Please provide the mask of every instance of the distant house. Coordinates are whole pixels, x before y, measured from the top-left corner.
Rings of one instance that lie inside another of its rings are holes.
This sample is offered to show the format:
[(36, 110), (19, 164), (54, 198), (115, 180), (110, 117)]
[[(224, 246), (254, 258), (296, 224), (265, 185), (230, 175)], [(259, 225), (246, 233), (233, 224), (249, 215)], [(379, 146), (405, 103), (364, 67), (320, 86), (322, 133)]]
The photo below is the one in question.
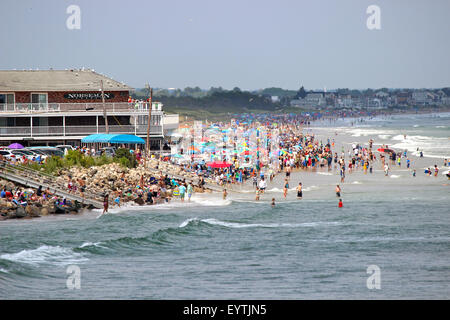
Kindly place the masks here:
[(383, 91), (380, 91), (376, 93), (375, 96), (380, 99), (385, 99), (390, 96), (389, 95), (389, 94)]
[(374, 109), (379, 109), (383, 108), (383, 104), (381, 99), (377, 98), (367, 98), (367, 102), (366, 104), (367, 108)]
[(326, 92), (310, 92), (306, 94), (305, 98), (301, 99), (297, 99), (291, 100), (291, 106), (294, 106), (307, 108), (322, 107), (326, 105), (327, 101), (325, 97)]
[(411, 98), (413, 103), (420, 105), (427, 105), (432, 104), (434, 96), (429, 92), (424, 90), (417, 90), (419, 91), (414, 91)]
[(410, 98), (411, 96), (409, 92), (398, 92), (396, 95), (395, 104), (400, 105), (408, 105), (410, 101)]
[(279, 96), (271, 96), (271, 100), (274, 104), (275, 103), (280, 101)]

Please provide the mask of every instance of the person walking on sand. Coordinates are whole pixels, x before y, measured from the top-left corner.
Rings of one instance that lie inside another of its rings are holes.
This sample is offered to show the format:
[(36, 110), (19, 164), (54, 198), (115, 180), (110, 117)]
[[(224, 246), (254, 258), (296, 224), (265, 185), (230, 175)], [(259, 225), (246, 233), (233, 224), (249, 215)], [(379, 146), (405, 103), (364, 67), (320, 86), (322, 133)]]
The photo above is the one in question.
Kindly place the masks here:
[(289, 165), (287, 166), (286, 167), (286, 179), (289, 180), (290, 178), (291, 171), (291, 167)]
[(252, 179), (253, 181), (253, 188), (254, 186), (257, 190), (258, 186), (258, 179), (256, 175), (255, 176), (254, 175)]
[(388, 176), (389, 172), (389, 165), (386, 163), (384, 166), (385, 177), (386, 176)]

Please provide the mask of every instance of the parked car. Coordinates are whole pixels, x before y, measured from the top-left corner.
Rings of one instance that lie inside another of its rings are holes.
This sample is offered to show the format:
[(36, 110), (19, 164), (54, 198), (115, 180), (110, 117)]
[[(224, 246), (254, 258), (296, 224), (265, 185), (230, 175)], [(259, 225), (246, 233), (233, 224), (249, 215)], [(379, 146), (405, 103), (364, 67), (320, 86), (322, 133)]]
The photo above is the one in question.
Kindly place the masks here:
[(64, 152), (65, 154), (66, 150), (75, 150), (76, 148), (70, 145), (57, 145), (56, 148), (57, 148)]
[(28, 149), (34, 152), (40, 151), (41, 152), (48, 156), (55, 156), (64, 157), (64, 152), (61, 150), (55, 147), (41, 146), (43, 147), (37, 146), (39, 147), (29, 147)]
[(43, 152), (38, 149), (32, 149), (26, 148), (24, 149), (20, 149), (22, 150), (26, 150), (32, 153), (33, 153), (33, 154), (37, 159), (39, 155), (41, 158), (41, 160), (45, 160), (49, 155)]
[(107, 156), (114, 157), (116, 152), (115, 147), (105, 147), (100, 149), (101, 153), (101, 154), (105, 154)]
[(23, 158), (24, 155), (28, 160), (33, 161), (31, 160), (35, 161), (37, 156), (37, 154), (32, 152), (28, 150), (22, 149), (18, 149), (14, 150), (11, 150), (11, 153), (15, 155), (18, 158)]
[(16, 158), (16, 154), (15, 156), (11, 151), (13, 151), (5, 148), (0, 150), (0, 154), (5, 158), (9, 160), (14, 159), (12, 158)]

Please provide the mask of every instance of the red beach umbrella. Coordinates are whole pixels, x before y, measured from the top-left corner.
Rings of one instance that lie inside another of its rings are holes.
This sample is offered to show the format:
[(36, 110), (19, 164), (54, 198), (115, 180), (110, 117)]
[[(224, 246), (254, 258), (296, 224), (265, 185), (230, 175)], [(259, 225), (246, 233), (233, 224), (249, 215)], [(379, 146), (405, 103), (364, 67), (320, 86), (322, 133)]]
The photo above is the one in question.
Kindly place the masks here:
[(207, 166), (214, 168), (224, 168), (229, 167), (233, 164), (225, 162), (215, 161), (216, 162), (211, 162), (207, 163)]

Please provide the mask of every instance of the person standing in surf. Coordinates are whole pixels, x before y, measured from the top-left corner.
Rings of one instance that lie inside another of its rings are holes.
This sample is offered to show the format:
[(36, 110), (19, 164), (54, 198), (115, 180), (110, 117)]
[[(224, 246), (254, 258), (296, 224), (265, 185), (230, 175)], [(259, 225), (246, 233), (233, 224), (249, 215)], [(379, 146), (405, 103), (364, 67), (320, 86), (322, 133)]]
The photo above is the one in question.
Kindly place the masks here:
[(336, 195), (339, 199), (341, 195), (341, 189), (339, 185), (337, 185), (335, 189), (336, 193)]
[(181, 184), (179, 188), (180, 198), (183, 203), (184, 201), (185, 196), (186, 188), (185, 184)]
[(104, 214), (108, 212), (109, 202), (109, 195), (107, 194), (105, 194), (103, 201), (103, 210), (102, 214)]
[(193, 193), (193, 188), (191, 183), (189, 183), (187, 187), (187, 191), (188, 201), (190, 202), (191, 197)]
[(298, 199), (302, 199), (302, 184), (300, 181), (299, 184), (297, 187), (297, 197)]
[(288, 179), (285, 180), (284, 190), (283, 188), (284, 194), (284, 198), (286, 198), (289, 187)]

